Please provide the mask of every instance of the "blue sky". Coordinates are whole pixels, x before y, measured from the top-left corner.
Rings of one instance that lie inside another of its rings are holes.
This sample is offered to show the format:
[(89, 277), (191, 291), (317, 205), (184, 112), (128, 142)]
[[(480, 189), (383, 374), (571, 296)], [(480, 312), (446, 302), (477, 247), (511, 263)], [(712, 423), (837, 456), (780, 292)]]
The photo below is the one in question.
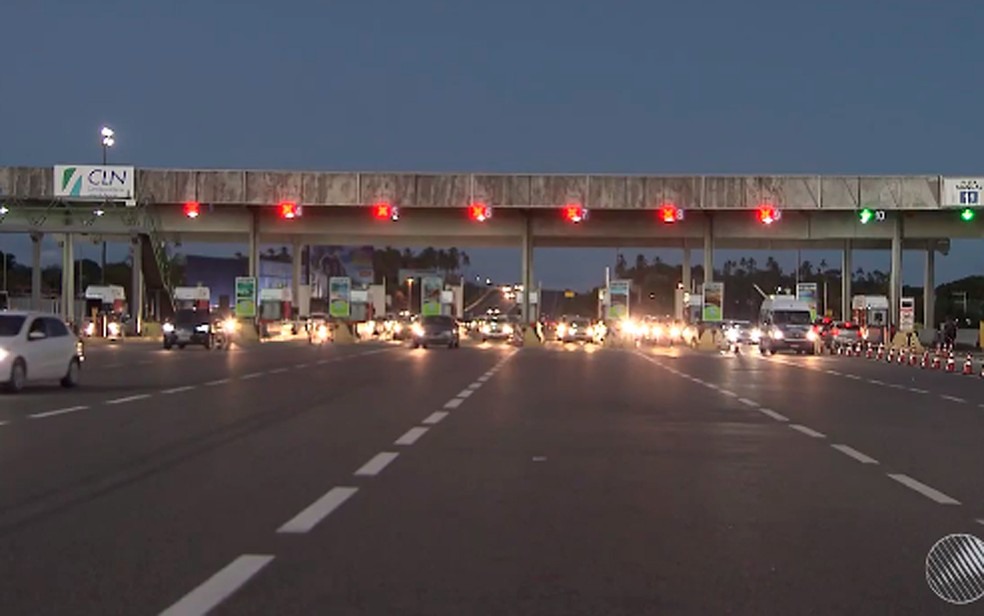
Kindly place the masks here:
[[(0, 102), (4, 126), (0, 166), (98, 161), (98, 127), (107, 122), (119, 133), (112, 160), (144, 166), (350, 170), (649, 173), (734, 173), (981, 174), (982, 133), (979, 31), (984, 3), (955, 2), (945, 10), (925, 1), (800, 3), (787, 1), (617, 2), (417, 0), (413, 2), (215, 1), (146, 2), (10, 0), (0, 12), (5, 26), (0, 52), (6, 58)], [(535, 276), (550, 286), (590, 287), (614, 258), (614, 250), (538, 250)], [(938, 260), (939, 281), (980, 272), (984, 262), (978, 242), (956, 242), (950, 257)], [(519, 251), (472, 250), (476, 270), (499, 279), (518, 278)], [(919, 282), (923, 261), (906, 258), (906, 281)], [(23, 254), (27, 239), (0, 235), (1, 245)], [(858, 265), (887, 267), (888, 255), (862, 255)], [(810, 259), (838, 262), (839, 254), (809, 254)], [(796, 260), (791, 252), (776, 256), (787, 265)], [(669, 251), (662, 258), (676, 262), (680, 254)]]

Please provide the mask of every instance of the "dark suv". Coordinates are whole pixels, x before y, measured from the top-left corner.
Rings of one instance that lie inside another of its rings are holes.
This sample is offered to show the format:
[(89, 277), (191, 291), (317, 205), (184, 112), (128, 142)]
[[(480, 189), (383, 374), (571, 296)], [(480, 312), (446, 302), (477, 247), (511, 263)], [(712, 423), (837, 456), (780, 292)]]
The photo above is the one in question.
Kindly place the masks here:
[(201, 345), (208, 349), (212, 348), (213, 338), (212, 322), (209, 312), (190, 309), (181, 309), (176, 312), (174, 320), (167, 322), (163, 325), (163, 349), (171, 349), (174, 345), (183, 350), (188, 344)]
[(431, 345), (439, 345), (451, 348), (458, 348), (460, 344), (459, 334), (457, 321), (452, 316), (437, 315), (433, 316), (425, 316), (412, 325), (412, 348), (422, 347), (426, 348)]

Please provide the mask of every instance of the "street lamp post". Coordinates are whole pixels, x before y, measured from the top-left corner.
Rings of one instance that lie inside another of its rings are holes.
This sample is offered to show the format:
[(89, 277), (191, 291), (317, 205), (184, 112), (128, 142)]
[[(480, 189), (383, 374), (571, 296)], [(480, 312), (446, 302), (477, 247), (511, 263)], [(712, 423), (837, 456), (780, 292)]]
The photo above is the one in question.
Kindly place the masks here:
[(407, 301), (407, 310), (408, 314), (412, 314), (413, 301), (413, 289), (414, 279), (415, 278), (411, 277), (407, 279), (408, 290)]
[[(102, 162), (103, 166), (107, 166), (108, 156), (108, 149), (115, 144), (115, 131), (108, 126), (104, 126), (100, 132), (102, 139)], [(103, 239), (102, 244), (101, 267), (101, 282), (104, 286), (106, 282), (107, 248), (107, 242)]]

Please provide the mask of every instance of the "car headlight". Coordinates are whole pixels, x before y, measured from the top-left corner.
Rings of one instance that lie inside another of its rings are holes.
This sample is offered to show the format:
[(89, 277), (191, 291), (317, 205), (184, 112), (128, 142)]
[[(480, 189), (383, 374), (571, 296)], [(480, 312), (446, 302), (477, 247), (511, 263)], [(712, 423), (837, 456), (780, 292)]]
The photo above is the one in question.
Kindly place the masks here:
[(512, 335), (514, 330), (512, 326), (508, 324), (507, 324), (503, 326), (503, 333), (507, 335)]
[(818, 337), (817, 333), (812, 330), (808, 332), (806, 336), (807, 340), (812, 341), (816, 341)]
[(775, 329), (770, 332), (770, 336), (774, 339), (781, 339), (785, 336), (784, 335), (782, 331), (777, 329)]
[(480, 329), (483, 334), (488, 334), (492, 331), (491, 330), (490, 326), (486, 325), (482, 325)]
[(727, 330), (726, 335), (727, 339), (731, 342), (736, 342), (739, 340), (740, 334), (737, 329), (732, 328), (732, 329)]
[(567, 327), (562, 324), (557, 326), (557, 334), (562, 337), (566, 335)]
[(234, 333), (238, 328), (238, 321), (234, 319), (230, 318), (225, 320), (222, 324), (222, 328), (225, 333), (230, 334)]
[(9, 353), (6, 349), (0, 348), (0, 362), (4, 361), (5, 360), (9, 357)]
[(198, 332), (203, 333), (207, 333), (209, 330), (209, 325), (205, 324), (201, 324), (196, 326), (195, 330)]
[(86, 326), (84, 330), (84, 334), (87, 336), (94, 336), (95, 332), (95, 323), (91, 322), (89, 322)]
[(760, 329), (756, 328), (752, 330), (750, 335), (752, 340), (756, 342), (760, 341), (762, 336), (762, 332)]
[(670, 336), (675, 339), (680, 337), (682, 332), (681, 332), (680, 328), (676, 327), (672, 327), (670, 331)]
[(424, 331), (422, 326), (419, 324), (414, 324), (412, 327), (412, 331), (414, 335), (419, 337), (424, 335)]
[(166, 333), (173, 333), (175, 329), (175, 326), (171, 323), (164, 323), (162, 327), (162, 330)]
[(118, 323), (113, 322), (108, 324), (108, 330), (111, 335), (118, 335), (120, 331), (120, 327)]

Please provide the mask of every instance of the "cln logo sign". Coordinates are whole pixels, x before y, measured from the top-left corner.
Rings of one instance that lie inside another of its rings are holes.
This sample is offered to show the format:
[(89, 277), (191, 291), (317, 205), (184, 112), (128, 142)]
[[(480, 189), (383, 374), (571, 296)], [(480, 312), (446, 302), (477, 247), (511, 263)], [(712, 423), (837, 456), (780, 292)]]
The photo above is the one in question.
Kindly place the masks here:
[(979, 207), (983, 203), (981, 194), (984, 190), (984, 178), (944, 178), (941, 197), (941, 207)]
[(54, 195), (58, 197), (81, 200), (126, 200), (134, 198), (134, 179), (135, 171), (133, 167), (123, 166), (60, 165), (54, 167)]

